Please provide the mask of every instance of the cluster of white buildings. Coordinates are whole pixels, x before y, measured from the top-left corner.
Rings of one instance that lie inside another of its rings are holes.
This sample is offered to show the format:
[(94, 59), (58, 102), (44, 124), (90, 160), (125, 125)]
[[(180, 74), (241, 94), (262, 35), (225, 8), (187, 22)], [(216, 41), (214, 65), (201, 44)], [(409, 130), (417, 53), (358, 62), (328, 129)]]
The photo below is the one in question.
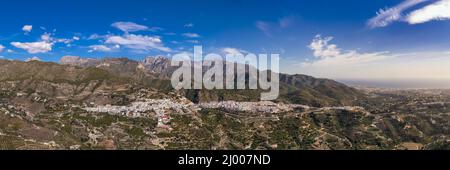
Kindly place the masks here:
[[(150, 112), (155, 114), (158, 120), (158, 124), (157, 127), (166, 129), (170, 129), (169, 123), (171, 119), (170, 114), (192, 114), (200, 109), (223, 109), (229, 111), (247, 112), (267, 114), (275, 114), (294, 111), (297, 110), (309, 110), (314, 109), (306, 105), (290, 104), (276, 103), (268, 101), (252, 102), (243, 102), (229, 101), (217, 102), (201, 103), (196, 105), (191, 102), (182, 99), (178, 100), (168, 99), (146, 99), (142, 101), (134, 102), (127, 106), (113, 106), (109, 105), (103, 106), (87, 107), (83, 109), (90, 112), (104, 113), (135, 118), (142, 117), (151, 117)], [(363, 108), (357, 107), (324, 107), (319, 110), (334, 110), (338, 109), (347, 110), (364, 110)]]
[(355, 111), (366, 110), (362, 107), (358, 106), (338, 106), (336, 107), (323, 107), (319, 109), (322, 110), (344, 110)]
[(256, 113), (270, 113), (274, 114), (279, 113), (292, 111), (296, 109), (303, 109), (307, 110), (311, 108), (309, 106), (293, 104), (288, 104), (276, 103), (268, 101), (252, 102), (244, 102), (228, 101), (224, 101), (222, 102), (215, 102), (203, 103), (199, 104), (200, 109), (201, 108), (218, 109), (223, 109), (233, 111), (251, 112)]
[(195, 109), (195, 105), (191, 103), (181, 103), (175, 102), (169, 99), (147, 99), (144, 101), (134, 102), (127, 106), (111, 106), (111, 105), (91, 107), (84, 108), (84, 110), (91, 112), (106, 113), (113, 115), (117, 115), (130, 117), (134, 118), (143, 117), (149, 117), (149, 112), (154, 112), (158, 119), (158, 127), (167, 128), (171, 128), (167, 125), (170, 121), (170, 113), (183, 114), (191, 114), (194, 112), (191, 110)]

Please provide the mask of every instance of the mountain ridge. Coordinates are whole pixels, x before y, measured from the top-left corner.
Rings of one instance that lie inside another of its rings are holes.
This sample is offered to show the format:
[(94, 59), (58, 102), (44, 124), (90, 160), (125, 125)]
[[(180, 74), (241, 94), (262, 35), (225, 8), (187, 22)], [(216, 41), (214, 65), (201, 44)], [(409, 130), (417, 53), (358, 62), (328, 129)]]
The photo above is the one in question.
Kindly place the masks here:
[[(5, 75), (11, 75), (18, 70), (24, 75), (16, 78), (22, 79), (43, 80), (51, 82), (67, 81), (71, 82), (84, 81), (99, 81), (120, 84), (129, 84), (137, 87), (142, 86), (146, 86), (167, 91), (171, 91), (170, 80), (170, 76), (178, 67), (170, 67), (170, 59), (161, 56), (153, 57), (147, 57), (142, 61), (137, 61), (126, 58), (114, 58), (92, 59), (73, 56), (66, 56), (61, 59), (60, 64), (56, 63), (47, 63), (36, 61), (31, 62), (9, 61), (1, 61), (2, 65), (6, 66), (11, 65), (15, 65), (10, 67), (3, 67), (2, 71), (4, 74), (0, 76), (0, 80), (14, 80), (13, 76), (5, 77)], [(358, 99), (364, 97), (362, 93), (355, 89), (330, 79), (318, 79), (311, 76), (296, 74), (297, 75), (280, 74), (280, 96), (277, 102), (302, 104), (314, 106), (335, 106), (354, 105)], [(258, 101), (261, 90), (182, 90), (180, 93), (184, 95), (189, 99), (196, 102), (234, 100), (237, 101)], [(86, 77), (86, 79), (75, 79)], [(68, 76), (63, 75), (68, 73)]]

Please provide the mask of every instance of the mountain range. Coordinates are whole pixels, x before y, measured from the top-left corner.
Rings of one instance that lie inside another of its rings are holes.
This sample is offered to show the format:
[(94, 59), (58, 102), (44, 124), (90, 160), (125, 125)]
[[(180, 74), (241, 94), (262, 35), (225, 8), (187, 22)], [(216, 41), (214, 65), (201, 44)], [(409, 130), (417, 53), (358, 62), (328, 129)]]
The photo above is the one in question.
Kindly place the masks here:
[[(158, 89), (167, 89), (170, 82), (170, 77), (177, 67), (172, 67), (170, 58), (162, 57), (147, 57), (142, 61), (135, 61), (125, 58), (113, 58), (97, 59), (83, 58), (75, 56), (66, 56), (61, 58), (60, 63), (57, 67), (64, 67), (79, 70), (81, 75), (88, 71), (97, 71), (109, 75), (104, 77), (119, 79), (131, 79), (135, 83), (141, 85), (154, 87)], [(353, 105), (358, 98), (364, 97), (364, 94), (355, 89), (335, 81), (327, 79), (320, 79), (304, 75), (296, 75), (280, 74), (280, 96), (278, 100), (283, 102), (316, 106), (332, 106)], [(261, 90), (185, 90), (183, 93), (194, 102), (227, 100), (246, 101), (254, 101), (259, 99), (258, 95)], [(24, 67), (32, 67), (43, 63), (34, 62), (21, 64), (29, 65)], [(41, 66), (40, 71), (33, 71), (33, 74), (49, 71)]]
[(33, 61), (18, 61), (0, 60), (0, 149), (445, 149), (449, 148), (448, 130), (450, 91), (396, 91), (358, 90), (335, 81), (327, 79), (320, 79), (309, 76), (280, 74), (280, 97), (274, 102), (258, 101), (261, 90), (175, 90), (171, 87), (170, 76), (176, 68), (169, 65), (171, 59), (163, 57), (148, 57), (142, 61), (136, 61), (125, 58), (92, 59), (69, 56), (61, 59), (60, 63)]

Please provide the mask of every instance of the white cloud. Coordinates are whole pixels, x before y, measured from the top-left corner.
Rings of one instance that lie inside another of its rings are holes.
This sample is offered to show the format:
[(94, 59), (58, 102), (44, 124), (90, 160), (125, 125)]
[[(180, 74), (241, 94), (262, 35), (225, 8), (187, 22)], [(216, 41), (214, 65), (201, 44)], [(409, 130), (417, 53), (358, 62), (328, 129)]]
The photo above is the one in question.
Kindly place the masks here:
[(51, 34), (47, 33), (43, 33), (45, 34), (41, 35), (41, 40), (46, 41), (51, 41)]
[(77, 40), (73, 39), (65, 39), (61, 38), (63, 39), (54, 39), (53, 41), (55, 42), (67, 44), (71, 44), (73, 42)]
[(75, 40), (71, 39), (67, 39), (53, 38), (50, 33), (45, 33), (40, 37), (40, 41), (34, 42), (11, 42), (11, 46), (12, 45), (17, 48), (19, 48), (25, 50), (29, 53), (32, 54), (41, 53), (45, 53), (51, 51), (54, 44), (57, 43), (62, 43), (69, 44)]
[(337, 48), (337, 45), (333, 44), (328, 44), (332, 39), (333, 41), (333, 37), (327, 37), (323, 38), (319, 35), (316, 35), (311, 44), (308, 47), (315, 53), (313, 53), (315, 57), (324, 58), (337, 56), (341, 54), (341, 50)]
[(33, 27), (32, 25), (27, 25), (23, 26), (22, 30), (26, 33), (28, 33), (32, 31)]
[(450, 51), (433, 51), (421, 52), (402, 54), (386, 52), (359, 52), (355, 50), (343, 50), (336, 45), (331, 43), (332, 37), (326, 37), (316, 36), (308, 47), (313, 51), (314, 58), (300, 63), (295, 59), (286, 59), (281, 61), (284, 66), (281, 71), (296, 74), (305, 74), (319, 77), (337, 79), (350, 79), (373, 80), (385, 80), (440, 79), (450, 79), (450, 66)]
[(327, 37), (323, 38), (319, 35), (317, 35), (312, 42), (308, 47), (313, 51), (313, 55), (318, 59), (312, 62), (304, 63), (307, 65), (319, 65), (324, 66), (339, 65), (360, 64), (374, 61), (384, 59), (386, 52), (368, 53), (361, 53), (354, 50), (345, 51), (341, 49), (340, 50), (336, 44), (332, 44), (328, 43), (334, 38), (332, 37)]
[(119, 48), (120, 50), (120, 45), (109, 46), (103, 45), (92, 45), (88, 47), (91, 49), (87, 52), (91, 53), (96, 51), (105, 52), (113, 52), (118, 50)]
[(368, 21), (368, 26), (372, 28), (383, 27), (387, 26), (393, 22), (397, 21), (402, 20), (403, 16), (402, 12), (414, 6), (427, 1), (428, 0), (406, 0), (396, 6), (390, 8), (384, 9), (380, 9), (376, 16)]
[(101, 39), (105, 39), (113, 35), (109, 34), (105, 35), (93, 34), (89, 36), (88, 39), (89, 40)]
[(198, 40), (188, 40), (185, 42), (196, 44), (200, 43), (199, 42)]
[(419, 24), (435, 20), (446, 20), (450, 19), (450, 0), (436, 0), (432, 3), (418, 9), (413, 10), (408, 14), (404, 14), (406, 10), (408, 10), (411, 8), (416, 7), (420, 4), (427, 2), (430, 2), (430, 0), (406, 0), (398, 5), (391, 8), (384, 9), (380, 9), (376, 16), (368, 21), (367, 25), (371, 28), (383, 27), (387, 26), (392, 23), (397, 21), (406, 22), (410, 24)]
[(424, 7), (424, 8), (416, 10), (412, 12), (407, 16), (406, 21), (410, 24), (418, 24), (428, 22), (434, 20), (446, 20), (450, 19), (450, 0), (442, 0), (440, 1), (439, 1)]
[(120, 36), (110, 36), (106, 39), (105, 43), (107, 44), (111, 44), (120, 45), (131, 49), (148, 51), (154, 49), (161, 51), (168, 52), (172, 51), (171, 50), (170, 48), (164, 46), (160, 37), (152, 36), (145, 36), (141, 35), (127, 34), (128, 35)]
[(52, 34), (48, 33), (43, 33), (45, 34), (41, 35), (41, 40), (43, 41), (50, 42), (54, 44), (55, 43), (62, 43), (66, 44), (70, 46), (70, 45), (72, 42), (80, 40), (80, 38), (75, 36), (71, 38), (56, 38), (52, 37)]
[(386, 52), (362, 53), (355, 50), (342, 50), (335, 44), (330, 43), (333, 39), (333, 37), (324, 37), (317, 35), (312, 41), (308, 48), (310, 48), (313, 52), (315, 59), (298, 64), (294, 67), (301, 70), (303, 74), (308, 74), (321, 77), (334, 78), (340, 78), (348, 76), (352, 76), (356, 74), (364, 73), (365, 72), (357, 69), (366, 67), (375, 63), (381, 62), (393, 56)]
[(34, 56), (35, 57), (28, 58), (25, 60), (26, 62), (35, 61), (40, 61), (42, 60), (38, 57)]
[(243, 55), (244, 53), (248, 53), (247, 51), (235, 48), (227, 47), (226, 48), (222, 48), (221, 51), (226, 54), (237, 55)]
[(115, 22), (117, 23), (113, 23), (111, 26), (116, 28), (127, 33), (130, 32), (145, 31), (150, 29), (147, 26), (141, 25), (131, 22)]
[(92, 50), (87, 51), (90, 52), (98, 51), (103, 52), (108, 52), (112, 51), (112, 48), (109, 47), (104, 45), (92, 45), (88, 47)]
[(182, 35), (189, 38), (198, 38), (201, 36), (199, 34), (195, 33), (185, 33), (183, 34)]
[(184, 27), (189, 28), (195, 27), (194, 26), (194, 24), (192, 23), (188, 23), (184, 25)]
[(19, 48), (25, 50), (29, 53), (33, 54), (40, 53), (45, 53), (51, 51), (52, 49), (53, 44), (45, 41), (41, 41), (37, 42), (30, 42), (26, 43), (16, 42), (12, 42), (11, 45), (16, 46), (14, 47)]
[[(35, 42), (11, 42), (11, 43), (14, 47), (19, 48), (25, 50), (29, 53), (32, 54), (41, 53), (45, 53), (51, 51), (53, 46), (57, 43), (63, 43), (70, 47), (72, 42), (79, 40), (80, 38), (75, 36), (69, 39), (61, 38), (54, 38), (51, 33), (45, 33), (40, 36), (40, 40)], [(13, 52), (12, 50), (10, 51), (8, 50), (9, 53)]]
[(2, 52), (3, 51), (5, 47), (2, 45), (0, 45), (0, 52)]
[(8, 49), (7, 52), (9, 53), (13, 53), (14, 51), (10, 49)]

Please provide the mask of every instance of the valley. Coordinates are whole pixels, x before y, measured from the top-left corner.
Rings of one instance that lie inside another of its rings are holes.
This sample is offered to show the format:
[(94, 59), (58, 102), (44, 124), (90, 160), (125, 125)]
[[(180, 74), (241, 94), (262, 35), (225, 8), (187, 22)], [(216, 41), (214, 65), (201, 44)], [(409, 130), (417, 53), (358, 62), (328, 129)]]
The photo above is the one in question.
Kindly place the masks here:
[(255, 91), (174, 91), (167, 87), (167, 77), (173, 69), (167, 66), (167, 61), (163, 58), (148, 58), (143, 63), (125, 59), (85, 60), (78, 58), (72, 58), (71, 62), (62, 64), (37, 62), (0, 61), (0, 149), (51, 149), (92, 150), (100, 149), (123, 150), (195, 150), (199, 149), (214, 150), (328, 150), (441, 149), (450, 149), (450, 90), (429, 90), (355, 89), (333, 81), (300, 75), (281, 75), (281, 97), (273, 102), (259, 101)]

